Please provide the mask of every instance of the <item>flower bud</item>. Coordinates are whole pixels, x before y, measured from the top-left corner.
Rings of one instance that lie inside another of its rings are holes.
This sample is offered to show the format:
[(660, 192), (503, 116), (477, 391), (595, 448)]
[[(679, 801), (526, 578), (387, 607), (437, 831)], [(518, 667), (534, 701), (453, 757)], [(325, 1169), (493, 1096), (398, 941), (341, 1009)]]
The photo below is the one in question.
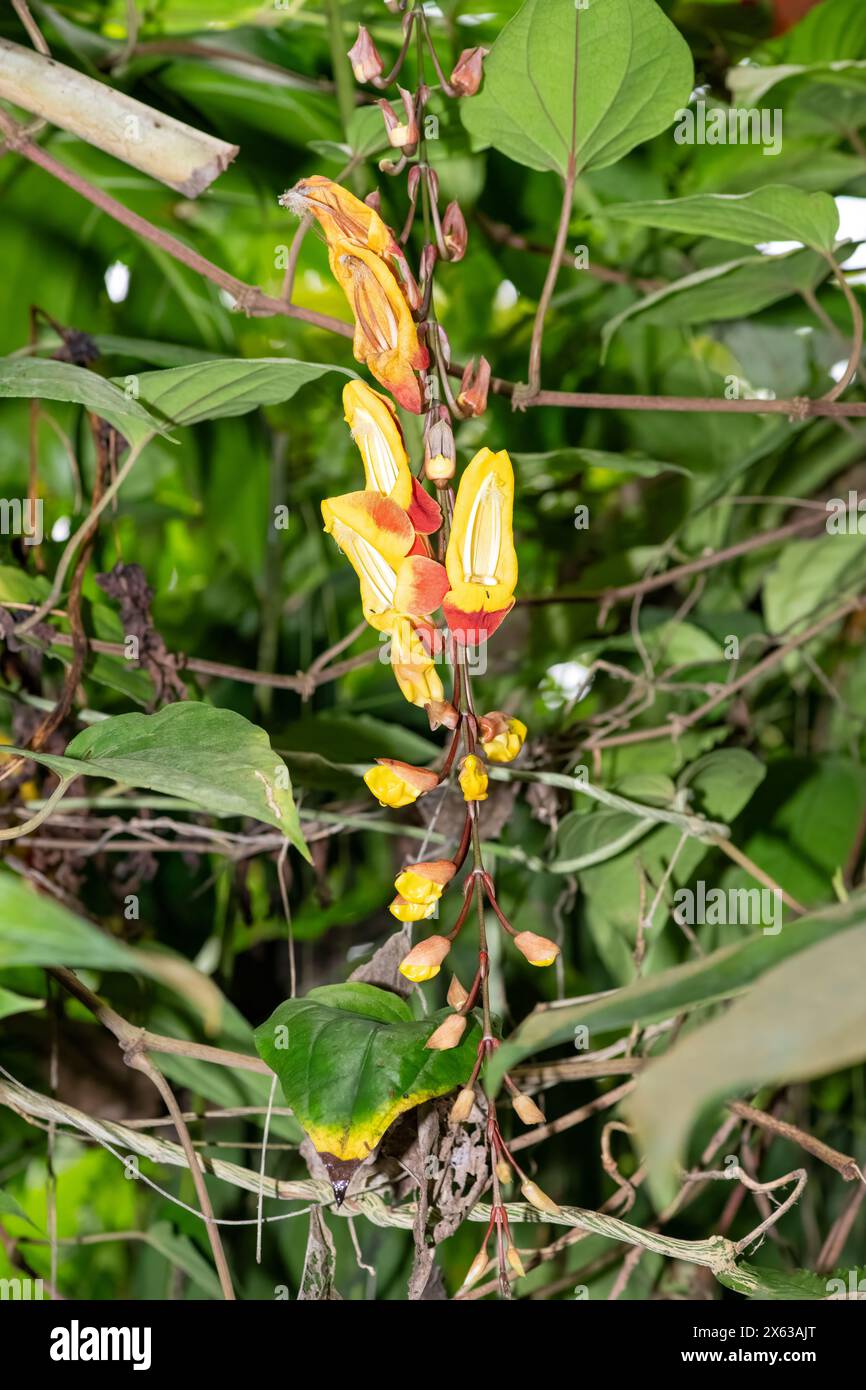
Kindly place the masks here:
[(456, 453), (453, 434), (447, 408), (440, 405), (438, 412), (434, 411), (428, 415), (424, 438), (424, 468), (426, 477), (438, 486), (445, 484), (454, 476), (456, 469)]
[(464, 1015), (457, 1013), (452, 1013), (443, 1021), (426, 1042), (425, 1047), (432, 1050), (450, 1050), (458, 1046), (466, 1029), (467, 1021)]
[(447, 207), (442, 222), (442, 230), (444, 243), (451, 262), (457, 262), (464, 257), (468, 242), (468, 231), (464, 216), (457, 202), (453, 200)]
[(382, 111), (389, 143), (394, 148), (411, 153), (419, 139), (419, 133), (412, 94), (398, 86), (404, 110), (405, 120), (399, 117), (387, 99), (380, 99), (377, 103)]
[(530, 964), (539, 967), (551, 965), (560, 953), (560, 948), (552, 941), (544, 937), (529, 931), (524, 931), (517, 934), (514, 938), (514, 944)]
[(463, 50), (460, 55), (450, 77), (450, 85), (459, 96), (473, 96), (478, 90), (482, 81), (483, 60), (489, 51), (481, 46)]
[(522, 749), (527, 733), (526, 724), (497, 710), (481, 717), (478, 722), (480, 740), (486, 756), (494, 763), (508, 763), (514, 760)]
[(513, 1098), (512, 1103), (514, 1110), (525, 1125), (532, 1125), (543, 1123), (545, 1119), (543, 1112), (529, 1096), (524, 1094), (519, 1094)]
[(517, 1249), (513, 1244), (509, 1244), (506, 1253), (507, 1262), (517, 1277), (524, 1277), (526, 1272)]
[(466, 1002), (469, 996), (456, 975), (452, 975), (447, 995), (447, 1001), (450, 1006), (455, 1009), (460, 1009)]
[(477, 802), (487, 799), (488, 777), (482, 760), (473, 754), (469, 754), (461, 762), (461, 769), (458, 779), (466, 802)]
[(470, 360), (463, 372), (460, 390), (457, 397), (457, 404), (466, 415), (480, 415), (486, 410), (491, 371), (489, 362), (481, 355), (476, 369), (474, 358)]
[(512, 1181), (512, 1172), (508, 1163), (503, 1159), (499, 1159), (495, 1166), (496, 1174), (501, 1185), (510, 1186)]
[(407, 190), (410, 201), (414, 207), (417, 200), (421, 177), (422, 176), (421, 169), (417, 163), (410, 166), (407, 175)]
[(482, 1276), (486, 1270), (489, 1262), (486, 1247), (478, 1253), (470, 1266), (461, 1286), (462, 1289), (467, 1289), (477, 1282)]
[(389, 906), (389, 910), (394, 917), (403, 922), (412, 922), (429, 919), (436, 913), (436, 900), (425, 903), (413, 902), (398, 894)]
[(438, 777), (436, 773), (393, 759), (377, 759), (378, 766), (370, 769), (364, 776), (365, 783), (381, 805), (398, 809), (413, 803), (418, 797), (438, 786)]
[(540, 1211), (550, 1215), (560, 1215), (560, 1208), (539, 1186), (527, 1178), (521, 1185), (521, 1192), (530, 1204)]
[(379, 77), (383, 70), (384, 64), (367, 29), (363, 25), (359, 25), (357, 39), (348, 54), (356, 81), (363, 83), (370, 82)]
[(447, 860), (418, 862), (407, 866), (395, 879), (395, 888), (398, 894), (411, 903), (434, 907), (439, 898), (456, 871), (453, 861)]
[(414, 946), (402, 961), (399, 968), (401, 973), (410, 980), (417, 983), (429, 980), (439, 973), (441, 965), (451, 948), (451, 943), (447, 938), (440, 935), (434, 935)]
[(448, 701), (431, 701), (425, 707), (431, 730), (436, 731), (440, 726), (444, 726), (451, 730), (456, 729), (459, 719), (459, 714), (456, 708)]
[(428, 165), (425, 171), (425, 175), (431, 199), (434, 203), (438, 203), (439, 193), (439, 176), (435, 169)]
[(475, 1092), (473, 1087), (464, 1087), (459, 1093), (449, 1113), (449, 1124), (454, 1126), (465, 1123), (469, 1118), (475, 1102)]

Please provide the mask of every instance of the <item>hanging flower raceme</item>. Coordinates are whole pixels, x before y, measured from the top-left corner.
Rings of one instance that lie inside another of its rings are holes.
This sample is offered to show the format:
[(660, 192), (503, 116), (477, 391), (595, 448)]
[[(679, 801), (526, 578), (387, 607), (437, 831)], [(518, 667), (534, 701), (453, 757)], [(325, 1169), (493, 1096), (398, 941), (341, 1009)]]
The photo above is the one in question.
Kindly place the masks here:
[(412, 311), (420, 306), (420, 294), (397, 239), (376, 210), (334, 182), (318, 175), (301, 181), (285, 194), (280, 201), (292, 210), (314, 216), (325, 234), (332, 274), (343, 289), (355, 319), (354, 354), (406, 409), (419, 414), (423, 407), (423, 396), (417, 373), (429, 365), (428, 349), (421, 343)]
[(450, 629), (456, 641), (463, 645), (477, 645), (494, 632), (513, 607), (518, 568), (512, 526), (514, 480), (511, 462), (505, 450), (495, 453), (485, 447), (474, 456), (460, 480), (445, 561), (450, 587), (442, 606)]

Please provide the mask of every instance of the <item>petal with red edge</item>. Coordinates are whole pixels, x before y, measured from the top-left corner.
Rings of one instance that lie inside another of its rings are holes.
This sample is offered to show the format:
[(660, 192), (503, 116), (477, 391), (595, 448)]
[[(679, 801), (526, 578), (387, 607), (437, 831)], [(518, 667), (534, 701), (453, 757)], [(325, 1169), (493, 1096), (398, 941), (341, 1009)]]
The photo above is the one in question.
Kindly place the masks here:
[(442, 524), (442, 513), (439, 504), (425, 489), (417, 478), (412, 477), (412, 499), (408, 509), (408, 514), (415, 531), (426, 535), (436, 533)]
[(422, 556), (412, 555), (406, 558), (398, 568), (393, 608), (398, 612), (415, 616), (426, 616), (439, 607), (448, 588), (448, 578), (444, 567), (434, 560)]

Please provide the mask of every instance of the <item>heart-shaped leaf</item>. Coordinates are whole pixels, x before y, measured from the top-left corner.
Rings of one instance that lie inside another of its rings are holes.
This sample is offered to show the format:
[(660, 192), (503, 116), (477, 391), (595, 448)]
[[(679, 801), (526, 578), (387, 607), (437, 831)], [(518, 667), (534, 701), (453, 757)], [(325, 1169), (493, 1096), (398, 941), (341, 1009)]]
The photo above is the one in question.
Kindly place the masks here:
[(266, 732), (235, 712), (192, 701), (173, 703), (154, 715), (134, 713), (108, 718), (82, 731), (68, 745), (62, 756), (5, 747), (2, 752), (18, 753), (51, 769), (66, 783), (80, 775), (103, 777), (131, 787), (143, 788), (182, 798), (214, 814), (248, 816), (276, 827), (309, 859), (285, 763), (272, 749)]
[(358, 981), (312, 989), (305, 998), (285, 1001), (254, 1033), (258, 1053), (279, 1077), (286, 1100), (316, 1148), (324, 1156), (338, 1194), (344, 1191), (353, 1170), (371, 1153), (388, 1127), (399, 1115), (429, 1099), (445, 1094), (464, 1082), (474, 1066), (481, 1027), (472, 1019), (459, 1047), (445, 1051), (427, 1049), (426, 1042), (450, 1010), (414, 1021), (408, 1004), (395, 994)]
[(686, 106), (693, 84), (693, 62), (687, 44), (654, 0), (607, 0), (579, 8), (573, 0), (527, 0), (496, 41), (484, 65), (484, 83), (479, 94), (461, 104), (461, 119), (478, 147), (492, 146), (514, 160), (536, 170), (555, 170), (564, 176), (572, 156), (578, 171), (612, 165), (640, 143), (654, 137), (672, 123), (678, 109)]

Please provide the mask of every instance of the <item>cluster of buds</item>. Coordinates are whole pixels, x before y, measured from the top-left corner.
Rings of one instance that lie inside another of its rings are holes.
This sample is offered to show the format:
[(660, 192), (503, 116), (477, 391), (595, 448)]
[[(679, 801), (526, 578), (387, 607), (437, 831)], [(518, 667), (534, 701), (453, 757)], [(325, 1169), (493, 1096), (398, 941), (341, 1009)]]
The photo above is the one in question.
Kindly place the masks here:
[(385, 0), (388, 9), (395, 14), (403, 13), (403, 41), (396, 63), (388, 75), (383, 77), (384, 63), (369, 32), (364, 25), (359, 25), (357, 37), (348, 54), (356, 80), (362, 84), (369, 84), (382, 89), (398, 76), (407, 55), (414, 25), (418, 20), (443, 92), (447, 97), (465, 97), (475, 95), (480, 88), (483, 74), (483, 60), (489, 50), (478, 46), (462, 50), (449, 78), (445, 77), (422, 7), (406, 12), (407, 0)]

